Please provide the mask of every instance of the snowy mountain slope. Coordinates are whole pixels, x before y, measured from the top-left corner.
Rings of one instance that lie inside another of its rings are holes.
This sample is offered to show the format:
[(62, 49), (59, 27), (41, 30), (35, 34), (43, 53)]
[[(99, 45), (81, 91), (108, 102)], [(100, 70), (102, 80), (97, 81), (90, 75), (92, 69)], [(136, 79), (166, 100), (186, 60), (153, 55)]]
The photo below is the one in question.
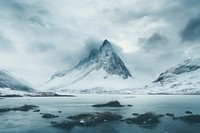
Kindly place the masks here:
[(127, 88), (131, 88), (137, 86), (138, 82), (136, 79), (134, 79), (128, 70), (123, 62), (113, 49), (110, 42), (107, 40), (105, 40), (102, 46), (97, 51), (96, 49), (92, 50), (88, 57), (79, 62), (75, 67), (70, 70), (67, 70), (55, 73), (47, 83), (44, 88), (47, 88), (52, 91), (66, 91), (74, 93), (84, 92), (95, 93), (95, 91), (113, 91), (117, 89)]
[(31, 87), (23, 83), (16, 78), (7, 71), (3, 70), (0, 70), (0, 90), (2, 94), (4, 91), (8, 92), (8, 90), (12, 90), (12, 92), (15, 91), (20, 91), (31, 92), (34, 90)]
[(189, 59), (178, 65), (169, 69), (165, 72), (160, 74), (160, 76), (150, 85), (146, 87), (148, 93), (159, 94), (200, 94), (200, 58), (196, 58), (198, 59)]

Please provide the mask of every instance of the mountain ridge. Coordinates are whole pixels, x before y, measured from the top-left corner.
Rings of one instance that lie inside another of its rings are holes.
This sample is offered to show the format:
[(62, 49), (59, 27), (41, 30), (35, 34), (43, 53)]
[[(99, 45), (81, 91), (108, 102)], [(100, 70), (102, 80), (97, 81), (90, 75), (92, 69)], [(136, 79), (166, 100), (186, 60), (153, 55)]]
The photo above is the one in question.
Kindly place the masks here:
[(197, 59), (188, 59), (174, 67), (169, 68), (169, 69), (164, 72), (160, 74), (158, 78), (152, 82), (153, 83), (145, 88), (149, 90), (148, 91), (149, 93), (172, 94), (200, 94), (200, 58), (195, 58)]
[[(74, 68), (55, 73), (52, 77), (51, 79), (54, 79), (56, 76), (61, 77), (66, 75), (67, 73), (68, 72), (74, 69), (82, 69), (83, 67), (87, 67), (96, 63), (99, 63), (97, 67), (94, 69), (98, 70), (103, 67), (109, 74), (115, 74), (121, 76), (125, 79), (132, 76), (121, 59), (120, 58), (115, 52), (112, 47), (111, 43), (106, 39), (105, 41), (104, 39), (103, 45), (98, 49), (100, 50), (94, 49), (90, 52), (90, 53), (88, 57), (80, 61)], [(123, 72), (120, 73), (119, 71), (117, 72), (115, 71), (119, 69)], [(115, 68), (119, 65), (121, 66), (119, 68)], [(109, 61), (112, 62), (111, 64), (108, 63), (110, 62)], [(108, 64), (111, 65), (111, 67), (109, 66), (108, 65)], [(105, 57), (109, 57), (107, 58)]]
[(1, 89), (5, 89), (5, 88), (17, 91), (33, 92), (34, 90), (33, 88), (27, 85), (12, 75), (7, 71), (5, 70), (0, 70), (0, 87)]
[[(87, 57), (82, 60), (75, 66), (71, 69), (58, 72), (55, 73), (47, 83), (44, 88), (49, 88), (49, 89), (54, 91), (59, 90), (67, 91), (68, 90), (79, 90), (83, 91), (83, 89), (87, 90), (91, 90), (91, 88), (97, 88), (99, 92), (99, 88), (109, 88), (112, 90), (111, 88), (115, 89), (118, 88), (128, 88), (132, 88), (132, 84), (135, 83), (134, 78), (126, 67), (122, 60), (121, 59), (114, 50), (110, 42), (106, 39), (107, 40), (104, 40), (102, 45), (98, 49), (94, 49), (89, 53)], [(96, 89), (92, 89), (93, 92)]]

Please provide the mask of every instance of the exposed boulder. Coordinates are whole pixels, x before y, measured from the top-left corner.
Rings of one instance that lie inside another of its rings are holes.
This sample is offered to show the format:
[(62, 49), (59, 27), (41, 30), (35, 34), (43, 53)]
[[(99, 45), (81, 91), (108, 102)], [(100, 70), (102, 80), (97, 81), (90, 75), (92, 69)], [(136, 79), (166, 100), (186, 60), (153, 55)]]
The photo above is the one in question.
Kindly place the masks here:
[(179, 119), (181, 119), (183, 121), (194, 124), (200, 124), (200, 115), (198, 114), (194, 115), (188, 115), (179, 117)]
[(0, 112), (4, 112), (15, 111), (27, 111), (32, 110), (36, 108), (38, 108), (38, 106), (30, 105), (23, 105), (25, 106), (11, 108), (2, 108), (1, 107)]
[(32, 111), (34, 112), (40, 112), (40, 110), (38, 109), (34, 110)]
[(98, 124), (112, 121), (120, 120), (122, 117), (122, 116), (117, 114), (108, 112), (103, 112), (105, 113), (88, 114), (81, 114), (73, 116), (67, 117), (72, 120), (68, 121), (66, 121), (52, 125), (55, 127), (66, 128), (73, 128), (75, 126), (87, 126), (85, 127), (97, 126)]
[(55, 118), (59, 117), (58, 116), (51, 114), (43, 114), (42, 117), (46, 119)]
[(128, 118), (124, 120), (129, 124), (139, 124), (143, 125), (150, 124), (157, 124), (161, 121), (159, 121), (159, 116), (154, 114), (150, 112), (147, 113), (138, 115), (139, 116), (132, 118)]
[(98, 104), (92, 106), (94, 107), (123, 107), (123, 105), (121, 105), (119, 101), (110, 101), (110, 102), (103, 104)]
[(185, 111), (185, 114), (192, 114), (192, 112), (190, 111)]
[(166, 113), (166, 116), (170, 117), (174, 117), (175, 115), (171, 113)]
[(140, 113), (134, 113), (131, 115), (136, 116), (140, 115), (138, 114)]

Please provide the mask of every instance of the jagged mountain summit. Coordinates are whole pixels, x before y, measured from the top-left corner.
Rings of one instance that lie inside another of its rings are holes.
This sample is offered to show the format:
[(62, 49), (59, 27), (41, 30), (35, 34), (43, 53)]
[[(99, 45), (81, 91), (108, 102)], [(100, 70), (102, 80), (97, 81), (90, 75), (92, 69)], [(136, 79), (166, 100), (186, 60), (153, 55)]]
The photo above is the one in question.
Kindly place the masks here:
[(147, 86), (148, 90), (149, 93), (158, 94), (200, 94), (200, 58), (196, 58), (198, 59), (189, 59), (178, 65), (169, 69), (166, 71), (160, 74), (160, 75), (151, 85)]
[(24, 83), (23, 82), (16, 78), (7, 71), (5, 70), (0, 70), (0, 88), (1, 92), (4, 92), (9, 90), (20, 91), (29, 92), (33, 92), (34, 90), (33, 91), (32, 87), (29, 86)]
[[(96, 70), (100, 70), (101, 68), (105, 70), (108, 74), (113, 75), (117, 75), (125, 79), (132, 76), (128, 70), (121, 59), (120, 58), (115, 52), (112, 47), (111, 43), (107, 40), (105, 40), (99, 50), (95, 49), (93, 49), (90, 53), (88, 57), (80, 61), (72, 70), (76, 69), (77, 70), (81, 70), (87, 68), (92, 67), (92, 69)], [(52, 78), (53, 79), (57, 77), (61, 77), (66, 75), (69, 72), (67, 71), (62, 71), (64, 72), (59, 72), (53, 75)], [(106, 78), (105, 76), (104, 78)]]
[(111, 44), (108, 40), (105, 40), (102, 46), (98, 49), (93, 49), (90, 53), (88, 57), (82, 60), (73, 68), (72, 69), (59, 72), (55, 73), (47, 83), (44, 88), (48, 88), (51, 90), (58, 91), (69, 91), (74, 92), (74, 91), (78, 92), (89, 93), (95, 91), (108, 91), (103, 89), (108, 88), (112, 90), (117, 87), (118, 88), (126, 88), (129, 84), (126, 82), (132, 82), (133, 84), (133, 78), (131, 74), (123, 62), (113, 49), (112, 45)]

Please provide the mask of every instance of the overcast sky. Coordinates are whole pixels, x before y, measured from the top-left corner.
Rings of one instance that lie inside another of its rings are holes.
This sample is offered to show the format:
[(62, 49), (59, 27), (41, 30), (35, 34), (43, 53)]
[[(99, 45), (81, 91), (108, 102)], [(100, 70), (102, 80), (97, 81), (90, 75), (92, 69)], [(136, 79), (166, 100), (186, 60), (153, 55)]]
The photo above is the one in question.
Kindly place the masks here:
[(128, 68), (136, 78), (142, 78), (147, 82), (154, 80), (160, 73), (168, 68), (181, 62), (186, 59), (200, 57), (200, 0), (108, 0), (0, 0), (0, 68), (9, 70), (21, 78), (25, 79), (34, 86), (40, 85), (49, 79), (52, 74), (59, 70), (64, 70), (69, 69), (75, 65), (88, 54), (91, 49), (100, 46), (104, 39), (108, 39), (113, 44), (116, 51), (123, 60)]

